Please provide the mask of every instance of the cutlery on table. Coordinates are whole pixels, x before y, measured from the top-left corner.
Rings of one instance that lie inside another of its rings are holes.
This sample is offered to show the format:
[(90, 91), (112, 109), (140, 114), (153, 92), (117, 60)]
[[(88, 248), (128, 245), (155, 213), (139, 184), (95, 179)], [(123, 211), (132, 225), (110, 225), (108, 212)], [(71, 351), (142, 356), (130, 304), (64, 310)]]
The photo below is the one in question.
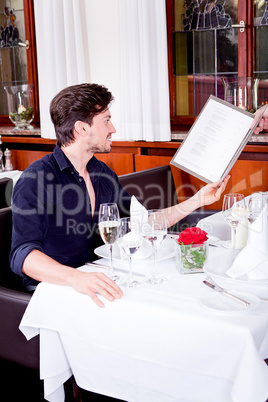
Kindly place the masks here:
[[(94, 262), (86, 262), (85, 265), (89, 266), (93, 266), (97, 267), (96, 266), (100, 268), (109, 269), (109, 267), (107, 265), (101, 264), (96, 261), (97, 262), (92, 261)], [(116, 270), (123, 273), (127, 274), (127, 271), (119, 268), (115, 267), (115, 271)], [(144, 277), (146, 276), (140, 273), (134, 272), (133, 271), (133, 275), (140, 276), (140, 277)]]
[(204, 280), (203, 283), (208, 286), (214, 290), (219, 292), (231, 298), (236, 301), (241, 303), (246, 306), (250, 306), (250, 302), (247, 301), (239, 297), (234, 295), (218, 285), (209, 277)]

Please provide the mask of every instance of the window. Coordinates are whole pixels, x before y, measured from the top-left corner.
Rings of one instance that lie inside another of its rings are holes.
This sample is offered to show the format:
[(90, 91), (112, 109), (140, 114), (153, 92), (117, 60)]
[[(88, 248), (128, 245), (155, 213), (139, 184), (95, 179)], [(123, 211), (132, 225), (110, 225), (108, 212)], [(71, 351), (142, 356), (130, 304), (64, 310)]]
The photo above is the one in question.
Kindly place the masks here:
[[(4, 88), (5, 84), (33, 84), (33, 96), (34, 118), (33, 122), (39, 123), (38, 81), (37, 76), (37, 65), (35, 39), (34, 16), (33, 0), (0, 0), (0, 91), (0, 124), (9, 124), (10, 122), (8, 115), (6, 96)], [(29, 48), (20, 44), (26, 44), (27, 40), (29, 44)]]
[(187, 1), (179, 0), (166, 0), (167, 10), (168, 41), (171, 123), (173, 129), (188, 128), (192, 124), (211, 94), (253, 111), (263, 103), (268, 102), (268, 1), (260, 0), (219, 0), (213, 1), (191, 0)]

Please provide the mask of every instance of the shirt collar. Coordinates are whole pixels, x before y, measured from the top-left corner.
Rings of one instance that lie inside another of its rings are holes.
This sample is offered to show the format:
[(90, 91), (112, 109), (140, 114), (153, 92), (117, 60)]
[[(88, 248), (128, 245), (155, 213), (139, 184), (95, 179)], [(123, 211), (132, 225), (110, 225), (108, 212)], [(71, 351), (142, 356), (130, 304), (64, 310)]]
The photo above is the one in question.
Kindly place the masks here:
[(66, 156), (58, 144), (56, 146), (53, 153), (55, 159), (61, 171), (62, 171), (67, 168), (73, 168), (73, 166), (69, 159)]
[[(74, 167), (62, 150), (59, 145), (56, 145), (56, 146), (53, 153), (55, 159), (61, 171), (62, 171), (67, 168), (71, 168), (74, 169)], [(99, 160), (94, 156), (88, 161), (87, 168), (89, 172), (93, 169), (95, 172), (99, 172), (103, 171), (103, 167)]]

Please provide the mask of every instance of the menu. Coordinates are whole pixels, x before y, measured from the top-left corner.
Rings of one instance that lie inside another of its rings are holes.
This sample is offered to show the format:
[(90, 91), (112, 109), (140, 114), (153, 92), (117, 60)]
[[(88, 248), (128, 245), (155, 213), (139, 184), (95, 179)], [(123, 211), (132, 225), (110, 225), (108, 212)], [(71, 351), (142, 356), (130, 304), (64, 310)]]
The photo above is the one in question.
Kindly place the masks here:
[(177, 151), (171, 161), (172, 164), (207, 183), (214, 182), (224, 178), (230, 171), (249, 139), (258, 123), (251, 130), (250, 127), (254, 118), (253, 114), (211, 95), (199, 115), (182, 144)]

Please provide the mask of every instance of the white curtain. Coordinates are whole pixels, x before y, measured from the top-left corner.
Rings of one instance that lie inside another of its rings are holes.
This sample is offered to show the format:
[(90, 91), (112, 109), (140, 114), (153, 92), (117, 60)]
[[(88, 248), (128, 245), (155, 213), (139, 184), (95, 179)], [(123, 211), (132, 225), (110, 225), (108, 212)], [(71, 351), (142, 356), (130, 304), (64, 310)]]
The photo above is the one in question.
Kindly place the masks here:
[(90, 81), (90, 71), (87, 26), (85, 4), (85, 0), (34, 0), (37, 52), (39, 87), (40, 121), (42, 137), (49, 138), (55, 138), (54, 127), (50, 120), (49, 109), (50, 102), (55, 95), (62, 89), (68, 86)]
[(123, 137), (129, 140), (164, 141), (171, 140), (170, 121), (168, 75), (167, 43), (166, 22), (166, 11), (165, 0), (120, 0), (119, 4), (120, 10), (120, 42), (122, 69), (121, 72), (122, 77), (121, 86), (122, 92), (121, 96), (122, 104), (122, 123), (121, 127)]

